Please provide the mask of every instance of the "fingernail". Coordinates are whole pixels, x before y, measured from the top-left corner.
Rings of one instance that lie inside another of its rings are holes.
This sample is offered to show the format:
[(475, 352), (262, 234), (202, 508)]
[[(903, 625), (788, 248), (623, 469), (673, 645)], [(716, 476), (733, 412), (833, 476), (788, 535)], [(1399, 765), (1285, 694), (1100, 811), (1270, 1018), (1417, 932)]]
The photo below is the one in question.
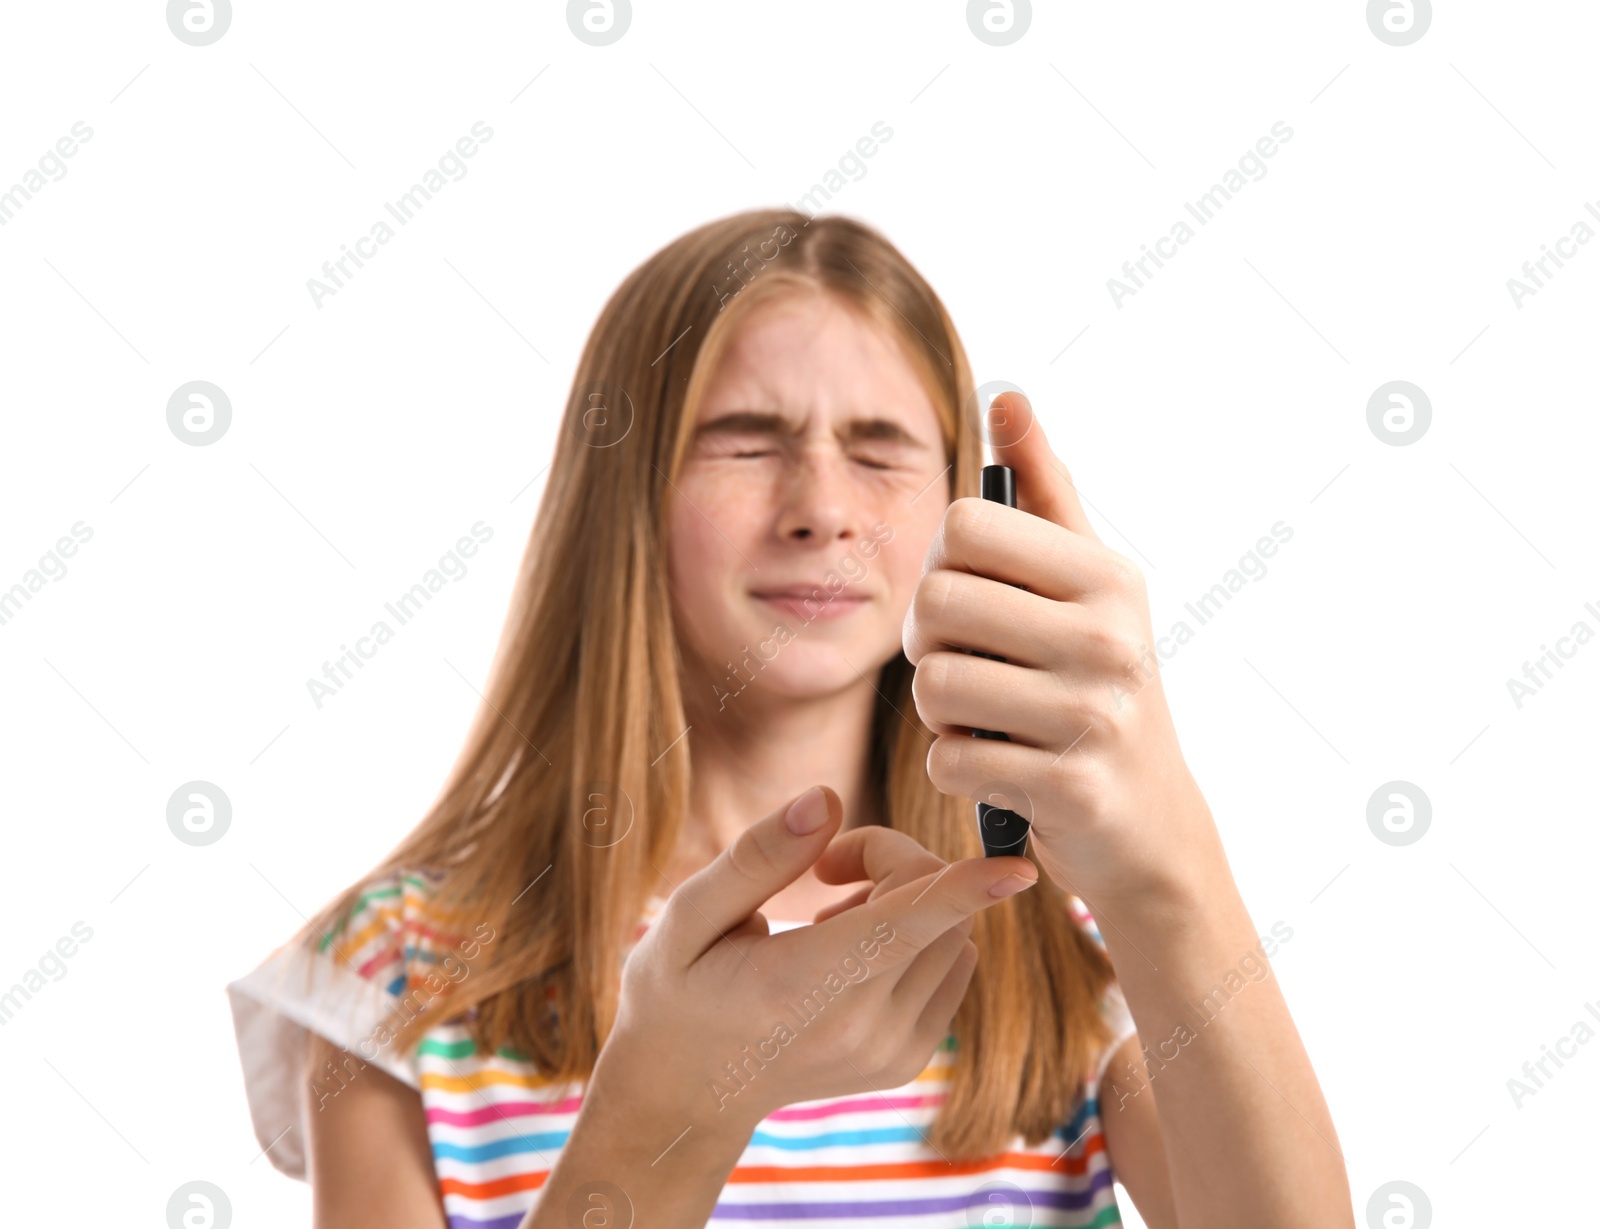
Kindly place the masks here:
[(785, 817), (786, 826), (796, 835), (806, 835), (818, 829), (828, 819), (828, 811), (822, 787), (814, 786), (796, 799), (787, 810)]
[(1026, 888), (1030, 887), (1036, 882), (1036, 878), (1026, 878), (1019, 874), (1012, 873), (996, 883), (991, 888), (989, 894), (995, 897), (1007, 897), (1020, 892)]

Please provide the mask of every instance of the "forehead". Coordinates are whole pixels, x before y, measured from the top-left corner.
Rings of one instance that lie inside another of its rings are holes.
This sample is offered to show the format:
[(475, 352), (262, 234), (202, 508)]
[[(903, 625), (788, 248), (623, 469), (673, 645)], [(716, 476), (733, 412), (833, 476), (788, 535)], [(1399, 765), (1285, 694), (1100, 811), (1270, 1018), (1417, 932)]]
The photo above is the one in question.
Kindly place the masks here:
[(826, 294), (793, 296), (763, 304), (738, 324), (708, 382), (697, 420), (734, 405), (786, 410), (794, 414), (835, 414), (867, 408), (933, 420), (934, 408), (917, 374), (895, 338), (875, 322)]

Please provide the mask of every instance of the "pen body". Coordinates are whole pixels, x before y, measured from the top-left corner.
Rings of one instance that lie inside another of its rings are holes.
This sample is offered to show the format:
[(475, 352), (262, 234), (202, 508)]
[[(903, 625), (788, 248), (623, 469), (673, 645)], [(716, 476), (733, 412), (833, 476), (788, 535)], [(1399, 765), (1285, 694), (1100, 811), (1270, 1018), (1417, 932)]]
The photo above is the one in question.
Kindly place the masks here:
[[(976, 804), (978, 826), (985, 856), (1022, 855), (1030, 826), (1029, 821), (1017, 812), (979, 800)], [(1016, 508), (1015, 472), (1010, 466), (988, 465), (981, 470), (980, 491), (982, 498)], [(973, 729), (972, 736), (1009, 741), (1007, 735), (1002, 732)], [(1006, 660), (1000, 655), (971, 649), (972, 654), (999, 661)]]

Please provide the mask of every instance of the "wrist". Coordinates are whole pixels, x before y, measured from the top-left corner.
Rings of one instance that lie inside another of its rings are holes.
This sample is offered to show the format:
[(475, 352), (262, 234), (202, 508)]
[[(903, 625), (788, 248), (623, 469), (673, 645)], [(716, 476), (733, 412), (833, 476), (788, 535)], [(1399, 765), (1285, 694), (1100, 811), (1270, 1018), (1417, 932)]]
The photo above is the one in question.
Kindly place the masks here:
[(648, 1065), (631, 1062), (631, 1049), (613, 1044), (615, 1031), (601, 1052), (585, 1091), (585, 1106), (594, 1101), (598, 1116), (611, 1120), (623, 1115), (636, 1124), (672, 1124), (671, 1136), (691, 1127), (690, 1134), (707, 1142), (712, 1151), (729, 1151), (734, 1159), (745, 1149), (760, 1117), (744, 1113), (731, 1102), (716, 1098), (710, 1075), (698, 1081), (683, 1076), (683, 1067), (695, 1065), (693, 1055), (680, 1053), (671, 1076), (663, 1074), (659, 1045), (650, 1052)]
[(1154, 840), (1147, 837), (1125, 842), (1132, 856), (1119, 857), (1112, 865), (1086, 872), (1071, 839), (1039, 843), (1035, 851), (1042, 867), (1064, 889), (1093, 905), (1097, 901), (1120, 917), (1131, 911), (1153, 919), (1182, 920), (1237, 893), (1235, 881), (1209, 808), (1202, 799), (1162, 813), (1154, 826), (1161, 829)]
[(661, 1229), (686, 1229), (707, 1224), (720, 1194), (748, 1143), (749, 1132), (741, 1138), (725, 1124), (699, 1124), (667, 1107), (668, 1101), (650, 1095), (649, 1082), (619, 1080), (615, 1072), (602, 1077), (599, 1064), (587, 1084), (578, 1116), (532, 1212), (520, 1229), (542, 1229), (599, 1223), (639, 1224), (643, 1216)]

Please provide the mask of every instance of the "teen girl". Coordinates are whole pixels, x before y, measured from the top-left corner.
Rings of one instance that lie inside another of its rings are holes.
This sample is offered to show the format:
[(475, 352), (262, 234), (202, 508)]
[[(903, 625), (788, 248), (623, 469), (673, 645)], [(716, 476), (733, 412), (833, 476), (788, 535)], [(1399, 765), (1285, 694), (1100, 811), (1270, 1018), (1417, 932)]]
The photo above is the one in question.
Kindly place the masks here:
[[(1348, 1181), (1327, 1107), (1177, 738), (1148, 648), (1154, 639), (1140, 571), (1100, 541), (1026, 397), (1006, 392), (984, 422), (956, 328), (933, 290), (881, 235), (854, 220), (775, 211), (747, 212), (697, 228), (650, 257), (611, 296), (586, 344), (486, 695), (441, 797), (393, 852), (230, 991), (255, 1130), (277, 1168), (311, 1182), (317, 1229), (803, 1225), (1116, 1225), (1115, 1173), (1150, 1226), (1351, 1226)], [(1025, 855), (982, 858), (972, 799), (996, 797), (1034, 820)], [(985, 432), (998, 462), (1016, 469), (1017, 509), (975, 499)]]

